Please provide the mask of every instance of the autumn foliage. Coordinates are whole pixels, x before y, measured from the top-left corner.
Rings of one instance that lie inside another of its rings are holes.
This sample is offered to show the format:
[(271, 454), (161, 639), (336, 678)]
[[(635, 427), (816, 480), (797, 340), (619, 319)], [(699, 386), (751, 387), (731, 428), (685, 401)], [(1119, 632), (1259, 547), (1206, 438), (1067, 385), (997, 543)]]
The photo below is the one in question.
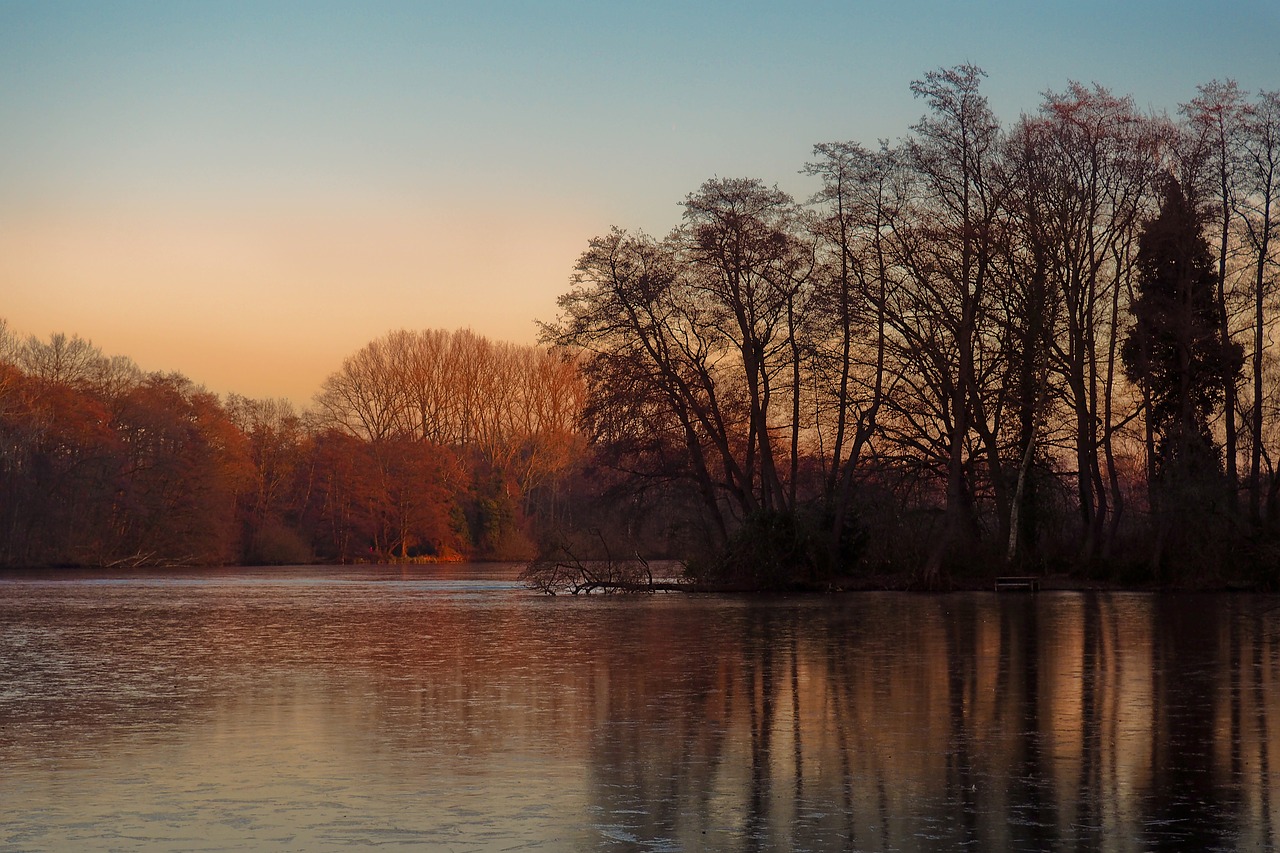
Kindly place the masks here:
[(583, 390), (575, 364), (543, 349), (492, 343), (470, 332), (394, 332), (360, 350), (324, 383), (315, 411), (300, 413), (287, 401), (214, 396), (180, 375), (144, 374), (126, 358), (108, 359), (82, 338), (54, 335), (49, 341), (4, 339), (4, 358), (0, 362), (0, 565), (151, 565), (529, 557), (557, 513), (555, 485), (570, 473), (582, 454), (574, 425)]

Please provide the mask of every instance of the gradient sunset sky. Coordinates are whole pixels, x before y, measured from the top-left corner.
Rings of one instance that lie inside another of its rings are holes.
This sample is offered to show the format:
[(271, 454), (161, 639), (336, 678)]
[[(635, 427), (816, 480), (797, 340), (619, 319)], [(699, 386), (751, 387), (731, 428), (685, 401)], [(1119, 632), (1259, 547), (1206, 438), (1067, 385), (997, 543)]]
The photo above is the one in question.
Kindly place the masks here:
[(533, 343), (536, 319), (550, 319), (585, 242), (615, 224), (661, 235), (680, 220), (679, 202), (709, 177), (760, 177), (804, 199), (815, 189), (799, 172), (817, 142), (902, 138), (925, 111), (908, 86), (931, 69), (972, 61), (989, 73), (984, 89), (1005, 124), (1037, 108), (1041, 92), (1095, 80), (1150, 110), (1174, 113), (1200, 83), (1233, 77), (1246, 91), (1280, 88), (1280, 4), (1274, 0), (1053, 2), (566, 2), (17, 2), (0, 0), (0, 315), (20, 334), (76, 333), (148, 370), (180, 371), (211, 390), (306, 402), (346, 355), (393, 328), (470, 328), (491, 338)]

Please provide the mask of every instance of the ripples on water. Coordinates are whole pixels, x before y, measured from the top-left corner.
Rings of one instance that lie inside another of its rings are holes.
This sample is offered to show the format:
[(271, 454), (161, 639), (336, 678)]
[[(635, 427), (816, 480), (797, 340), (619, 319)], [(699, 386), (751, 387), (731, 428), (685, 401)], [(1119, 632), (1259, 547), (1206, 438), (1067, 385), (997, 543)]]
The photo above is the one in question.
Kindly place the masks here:
[(1050, 594), (864, 595), (787, 598), (684, 596), (544, 598), (520, 587), (511, 566), (228, 570), (171, 574), (29, 574), (0, 577), (0, 851), (94, 849), (147, 850), (320, 849), (563, 850), (1266, 849), (1276, 840), (1273, 730), (1280, 725), (1280, 601), (1260, 597)]

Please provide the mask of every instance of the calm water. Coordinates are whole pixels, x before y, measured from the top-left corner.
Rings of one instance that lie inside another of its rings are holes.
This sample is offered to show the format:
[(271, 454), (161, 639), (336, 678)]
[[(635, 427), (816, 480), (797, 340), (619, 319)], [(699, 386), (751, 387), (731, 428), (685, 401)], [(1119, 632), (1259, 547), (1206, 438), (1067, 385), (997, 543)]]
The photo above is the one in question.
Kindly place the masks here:
[(0, 575), (0, 850), (315, 850), (357, 848), (444, 850), (574, 850), (1267, 849), (1277, 840), (1280, 711), (1280, 598), (1119, 594), (864, 594), (838, 598), (633, 597), (545, 598), (522, 589), (509, 565), (439, 568), (251, 569), (165, 574)]

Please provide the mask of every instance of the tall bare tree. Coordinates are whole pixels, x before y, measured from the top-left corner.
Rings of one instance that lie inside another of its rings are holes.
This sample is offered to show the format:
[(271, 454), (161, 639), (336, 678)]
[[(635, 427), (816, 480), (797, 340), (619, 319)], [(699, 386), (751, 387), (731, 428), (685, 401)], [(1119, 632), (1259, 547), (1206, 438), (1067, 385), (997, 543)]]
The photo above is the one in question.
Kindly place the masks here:
[(556, 346), (579, 352), (589, 394), (583, 416), (589, 439), (612, 456), (612, 463), (636, 476), (652, 479), (684, 478), (694, 483), (706, 509), (715, 548), (725, 545), (736, 520), (759, 507), (740, 450), (746, 430), (745, 395), (732, 376), (733, 355), (717, 325), (724, 314), (696, 298), (677, 262), (674, 243), (616, 230), (593, 239), (577, 263), (571, 290), (559, 298), (560, 314), (555, 322), (543, 325), (543, 339)]
[[(717, 317), (718, 329), (735, 348), (748, 405), (748, 433), (742, 473), (764, 512), (794, 510), (794, 482), (798, 462), (799, 414), (801, 387), (797, 354), (798, 318), (805, 314), (806, 286), (812, 265), (812, 252), (798, 237), (797, 219), (800, 213), (790, 196), (755, 179), (712, 179), (684, 200), (684, 251), (689, 257), (691, 287)], [(788, 468), (780, 472), (778, 453), (787, 452)], [(776, 435), (784, 430), (789, 439), (782, 449)]]
[[(1220, 318), (1219, 334), (1224, 340), (1232, 338), (1231, 320), (1234, 306), (1229, 304), (1228, 265), (1241, 180), (1241, 146), (1247, 106), (1244, 95), (1235, 81), (1214, 81), (1198, 87), (1198, 96), (1179, 108), (1189, 124), (1192, 173), (1184, 177), (1193, 196), (1212, 202), (1215, 212), (1213, 219), (1213, 239), (1216, 258), (1216, 296)], [(1229, 504), (1234, 513), (1238, 506), (1237, 411), (1238, 377), (1233, 374), (1224, 378), (1223, 397), (1224, 452)]]
[[(898, 159), (888, 147), (872, 152), (856, 142), (820, 144), (814, 147), (815, 160), (806, 165), (805, 172), (821, 179), (823, 186), (813, 200), (822, 213), (816, 223), (821, 261), (815, 280), (813, 306), (816, 322), (811, 337), (817, 451), (827, 472), (825, 488), (830, 515), (830, 560), (837, 564), (848, 547), (851, 501), (858, 467), (877, 432), (880, 412), (893, 381), (889, 359), (888, 297), (896, 275), (889, 244), (894, 221)], [(832, 432), (829, 450), (823, 440), (826, 429)]]
[(984, 362), (984, 348), (990, 341), (987, 313), (994, 261), (1001, 240), (1000, 227), (1005, 189), (998, 183), (997, 161), (1003, 136), (1000, 125), (979, 88), (985, 72), (970, 64), (930, 72), (910, 85), (913, 93), (927, 102), (932, 112), (915, 125), (906, 150), (916, 181), (916, 208), (911, 215), (911, 237), (902, 244), (904, 263), (915, 288), (926, 294), (920, 307), (931, 303), (929, 327), (915, 330), (927, 356), (942, 356), (937, 368), (940, 414), (945, 418), (947, 451), (945, 524), (923, 572), (926, 583), (936, 583), (944, 560), (958, 548), (965, 551), (977, 542), (978, 526), (968, 455), (976, 431), (990, 471), (1000, 519), (1007, 519), (1008, 496), (996, 434), (996, 412), (988, 411), (982, 380), (995, 372), (995, 365)]
[(1047, 93), (1038, 115), (1023, 118), (1015, 134), (1018, 149), (1011, 156), (1021, 158), (1021, 191), (1016, 197), (1022, 239), (1033, 260), (1033, 277), (1044, 275), (1048, 299), (1061, 306), (1041, 341), (1046, 345), (1053, 373), (1062, 379), (1057, 391), (1071, 414), (1076, 496), (1082, 531), (1078, 558), (1087, 565), (1105, 554), (1123, 509), (1123, 495), (1114, 454), (1113, 431), (1132, 414), (1116, 413), (1117, 345), (1133, 268), (1133, 251), (1137, 229), (1148, 209), (1159, 164), (1160, 127), (1137, 114), (1132, 99), (1116, 97), (1102, 87), (1072, 84), (1065, 93)]
[[(1247, 248), (1251, 256), (1252, 314), (1252, 336), (1250, 356), (1252, 399), (1249, 420), (1251, 446), (1248, 476), (1249, 512), (1254, 522), (1261, 522), (1263, 515), (1262, 463), (1264, 452), (1264, 359), (1269, 322), (1268, 297), (1275, 293), (1275, 272), (1280, 266), (1276, 253), (1275, 231), (1280, 210), (1280, 91), (1262, 91), (1247, 109), (1241, 135), (1242, 182), (1238, 202)], [(1280, 483), (1272, 472), (1272, 487), (1268, 493), (1268, 503), (1274, 503)]]

